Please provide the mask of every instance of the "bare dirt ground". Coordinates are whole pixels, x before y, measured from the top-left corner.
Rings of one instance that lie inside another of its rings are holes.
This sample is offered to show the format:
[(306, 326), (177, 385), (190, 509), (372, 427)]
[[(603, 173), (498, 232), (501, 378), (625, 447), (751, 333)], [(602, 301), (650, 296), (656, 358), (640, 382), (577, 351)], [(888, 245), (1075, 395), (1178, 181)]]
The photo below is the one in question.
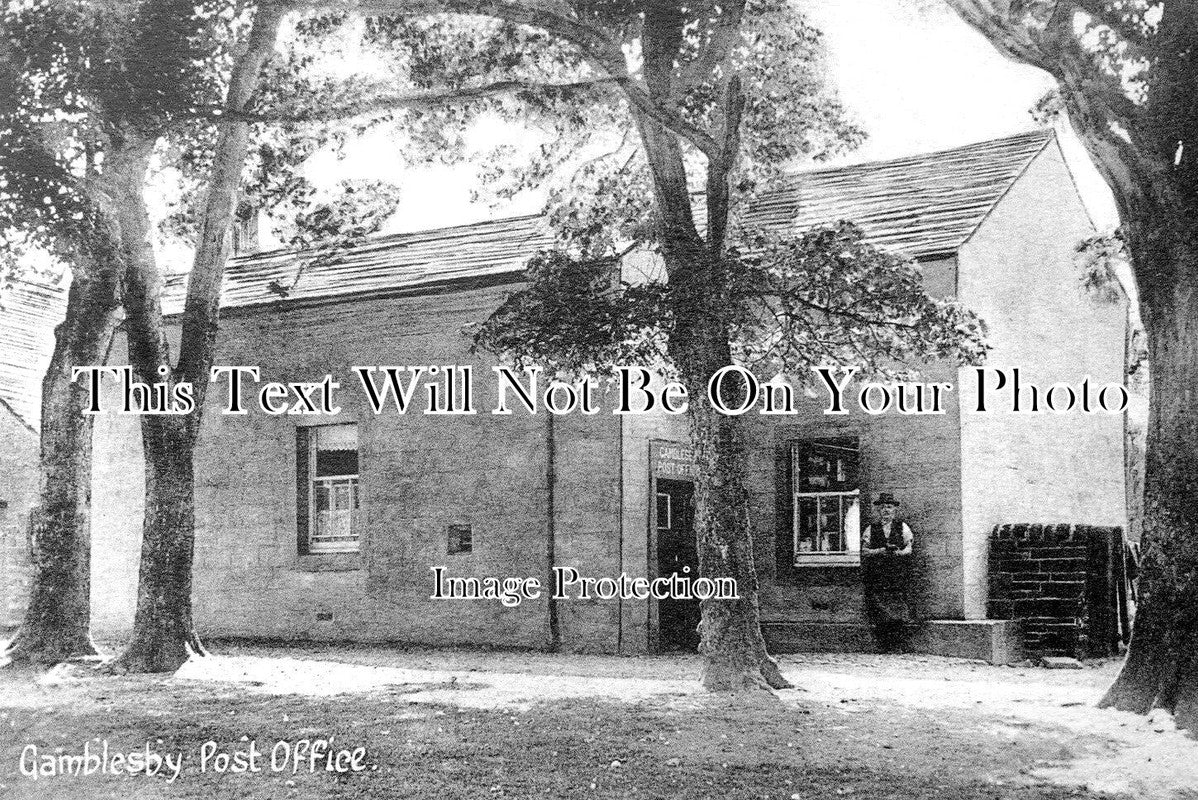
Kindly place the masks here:
[[(1166, 718), (1143, 718), (1092, 707), (1119, 667), (1114, 661), (1066, 671), (988, 666), (977, 662), (917, 656), (799, 655), (781, 657), (784, 673), (801, 688), (768, 695), (721, 697), (700, 692), (696, 656), (629, 658), (472, 651), (334, 647), (268, 648), (223, 643), (213, 648), (221, 654), (193, 660), (174, 676), (100, 676), (85, 666), (67, 666), (39, 676), (7, 674), (0, 678), (0, 798), (580, 797), (909, 798), (1042, 798), (1122, 796), (1157, 800), (1198, 799), (1198, 742), (1177, 733)], [(74, 754), (107, 741), (114, 752), (146, 747), (181, 754), (179, 775), (31, 775), (30, 744), (41, 754)], [(278, 743), (331, 737), (337, 748), (365, 747), (367, 769), (349, 773), (271, 768), (265, 753)], [(252, 741), (263, 753), (259, 771), (222, 772), (199, 756), (208, 741), (217, 752), (247, 750)]]

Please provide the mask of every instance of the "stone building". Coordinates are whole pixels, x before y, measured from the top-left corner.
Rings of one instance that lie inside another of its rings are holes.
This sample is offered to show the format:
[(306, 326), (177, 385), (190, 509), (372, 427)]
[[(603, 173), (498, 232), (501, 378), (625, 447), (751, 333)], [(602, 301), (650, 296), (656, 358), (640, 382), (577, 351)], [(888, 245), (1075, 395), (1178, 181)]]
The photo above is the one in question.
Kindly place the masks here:
[[(668, 575), (695, 558), (687, 511), (692, 487), (684, 417), (614, 415), (609, 397), (598, 414), (490, 414), (497, 402), (493, 362), (470, 351), (463, 329), (484, 319), (520, 283), (526, 258), (551, 243), (539, 219), (520, 218), (373, 240), (332, 260), (303, 262), (288, 253), (268, 253), (235, 260), (225, 278), (218, 364), (259, 366), (261, 381), (313, 382), (330, 373), (340, 384), (337, 415), (221, 414), (225, 391), (210, 390), (197, 462), (196, 620), (202, 635), (286, 639), (382, 641), (636, 653), (693, 645), (694, 606), (662, 600), (534, 599), (506, 605), (497, 600), (433, 599), (435, 566), (456, 577), (536, 577), (546, 584), (555, 566), (595, 577)], [(868, 649), (860, 582), (859, 533), (875, 497), (884, 490), (902, 498), (902, 515), (915, 531), (922, 650), (1004, 660), (1011, 645), (1011, 623), (986, 619), (988, 535), (996, 524), (1022, 520), (1123, 525), (1123, 420), (1119, 413), (975, 413), (976, 372), (926, 364), (922, 380), (952, 383), (942, 415), (824, 414), (824, 398), (807, 399), (792, 416), (748, 416), (755, 442), (750, 481), (764, 630), (774, 649)], [(1094, 231), (1053, 134), (1036, 132), (925, 155), (799, 174), (788, 189), (761, 200), (752, 213), (781, 229), (851, 218), (877, 243), (919, 259), (930, 292), (962, 300), (987, 320), (993, 350), (987, 378), (1018, 367), (1023, 384), (1122, 384), (1126, 305), (1101, 305), (1085, 293), (1073, 263), (1075, 245)], [(126, 628), (132, 618), (142, 504), (137, 416), (107, 413), (96, 417), (94, 503), (95, 626)], [(353, 366), (468, 365), (474, 367), (474, 416), (372, 413)], [(169, 313), (179, 313), (180, 286), (171, 285)], [(115, 401), (120, 387), (106, 381), (106, 402)], [(247, 406), (260, 387), (247, 378)], [(119, 342), (110, 364), (125, 363)]]
[(28, 513), (36, 490), (38, 446), (37, 433), (12, 408), (7, 401), (0, 399), (0, 436), (6, 444), (0, 448), (0, 634), (20, 624), (25, 607), (28, 589), (29, 563)]
[(65, 292), (57, 283), (29, 278), (16, 278), (0, 294), (0, 443), (0, 538), (0, 633), (19, 625), (24, 613), (29, 583), (29, 513), (37, 499), (40, 403), (41, 380), (53, 351), (53, 330), (65, 311)]

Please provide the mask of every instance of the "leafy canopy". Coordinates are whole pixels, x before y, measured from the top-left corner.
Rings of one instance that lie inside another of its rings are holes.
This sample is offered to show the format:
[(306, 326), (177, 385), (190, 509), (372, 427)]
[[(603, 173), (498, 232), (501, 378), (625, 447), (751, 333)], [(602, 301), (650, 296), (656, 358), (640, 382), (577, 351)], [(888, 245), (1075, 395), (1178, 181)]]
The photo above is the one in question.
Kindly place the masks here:
[[(27, 262), (29, 252), (51, 252), (74, 271), (88, 270), (90, 248), (111, 237), (95, 235), (104, 221), (97, 185), (105, 170), (105, 155), (115, 140), (134, 131), (158, 141), (145, 189), (156, 200), (157, 251), (190, 247), (195, 241), (210, 175), (218, 122), (228, 113), (222, 104), (235, 50), (248, 28), (251, 7), (227, 0), (92, 3), (79, 0), (33, 0), (7, 5), (0, 13), (0, 229), (4, 234), (0, 257), (10, 271)], [(306, 118), (294, 100), (302, 96), (305, 106), (337, 107), (342, 81), (329, 81), (329, 72), (345, 66), (332, 63), (337, 51), (321, 39), (314, 14), (295, 19), (265, 73), (252, 105), (255, 120), (250, 158), (244, 171), (242, 221), (265, 214), (277, 236), (291, 248), (328, 250), (347, 246), (378, 230), (395, 211), (399, 187), (378, 181), (345, 182), (330, 189), (317, 187), (307, 174), (307, 162), (314, 154), (342, 148), (365, 127), (338, 114), (317, 120)]]
[[(647, 19), (635, 3), (572, 4), (577, 16), (623, 54), (620, 83), (596, 85), (556, 100), (556, 106), (533, 106), (534, 119), (544, 119), (550, 135), (518, 161), (516, 145), (499, 148), (490, 160), (484, 188), (501, 201), (538, 187), (548, 189), (547, 215), (559, 239), (559, 249), (530, 263), (528, 282), (475, 332), (475, 346), (520, 363), (536, 362), (565, 374), (610, 372), (612, 365), (638, 363), (671, 370), (669, 345), (680, 316), (694, 297), (671, 283), (677, 275), (667, 269), (650, 270), (649, 280), (626, 280), (617, 266), (623, 253), (662, 252), (661, 195), (654, 192), (652, 170), (659, 170), (639, 133), (645, 115), (622, 81), (644, 87), (674, 126), (691, 190), (706, 186), (704, 198), (683, 195), (681, 215), (688, 218), (723, 200), (711, 183), (714, 169), (725, 170), (731, 208), (726, 230), (698, 229), (711, 242), (728, 242), (707, 274), (703, 300), (711, 323), (727, 336), (734, 358), (766, 375), (785, 371), (804, 381), (811, 365), (832, 364), (859, 367), (875, 374), (904, 375), (913, 362), (939, 359), (964, 363), (980, 362), (986, 351), (982, 321), (955, 303), (930, 297), (923, 289), (918, 265), (871, 246), (861, 231), (844, 220), (807, 232), (761, 228), (751, 211), (753, 199), (780, 187), (794, 166), (835, 156), (856, 145), (864, 135), (848, 118), (829, 84), (821, 37), (789, 3), (753, 2), (745, 4), (663, 4), (653, 12), (679, 15), (676, 52), (666, 53), (669, 76), (652, 75), (644, 54)], [(614, 73), (600, 45), (579, 46), (592, 73), (571, 73), (574, 79)], [(734, 152), (714, 155), (713, 143), (730, 143)], [(728, 92), (732, 77), (740, 92)]]
[[(855, 367), (869, 374), (898, 378), (912, 375), (911, 362), (937, 360), (979, 364), (986, 356), (985, 329), (980, 319), (955, 303), (930, 297), (924, 289), (918, 264), (868, 244), (860, 228), (845, 221), (794, 236), (763, 234), (727, 252), (726, 285), (713, 288), (725, 317), (718, 321), (729, 333), (734, 358), (764, 378), (786, 372), (798, 383), (807, 383), (812, 368), (829, 365)], [(560, 250), (539, 255), (528, 265), (528, 284), (514, 294), (474, 332), (475, 346), (500, 355), (501, 360), (521, 366), (540, 365), (562, 376), (611, 376), (619, 365), (650, 365), (671, 373), (668, 341), (674, 330), (676, 302), (666, 281), (632, 282), (614, 280), (615, 264), (609, 259), (573, 259)]]

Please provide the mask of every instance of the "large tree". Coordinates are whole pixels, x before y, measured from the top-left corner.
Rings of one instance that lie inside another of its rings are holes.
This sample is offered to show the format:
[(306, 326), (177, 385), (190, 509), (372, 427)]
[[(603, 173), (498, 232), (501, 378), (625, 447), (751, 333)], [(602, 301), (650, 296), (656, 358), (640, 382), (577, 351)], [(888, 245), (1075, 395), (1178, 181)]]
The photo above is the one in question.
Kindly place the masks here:
[[(65, 321), (58, 329), (55, 354), (44, 382), (40, 504), (35, 531), (35, 574), (31, 601), (21, 631), (7, 654), (12, 660), (49, 663), (94, 651), (89, 634), (89, 505), (91, 434), (86, 382), (72, 382), (72, 368), (103, 363), (123, 308), (130, 361), (143, 382), (193, 383), (200, 408), (188, 415), (142, 415), (140, 419), (145, 466), (145, 505), (137, 608), (132, 642), (117, 662), (120, 668), (154, 671), (174, 669), (192, 652), (203, 652), (191, 620), (191, 568), (194, 543), (194, 483), (192, 457), (202, 418), (203, 393), (215, 351), (219, 291), (247, 159), (252, 206), (287, 212), (280, 231), (294, 244), (344, 245), (376, 229), (394, 208), (395, 191), (376, 182), (345, 186), (340, 198), (325, 201), (301, 175), (304, 157), (329, 142), (328, 130), (301, 123), (263, 126), (250, 105), (285, 11), (284, 4), (182, 3), (164, 0), (95, 6), (51, 1), (6, 8), (3, 44), (4, 117), (0, 206), (8, 239), (7, 262), (18, 259), (11, 245), (51, 251), (71, 268), (73, 277)], [(154, 244), (166, 233), (182, 234), (194, 251), (177, 358), (168, 349), (162, 309), (163, 274)], [(172, 214), (154, 221), (146, 199), (148, 187), (166, 173), (186, 186)], [(311, 59), (291, 51), (272, 75), (273, 87), (302, 88), (323, 101), (303, 73)]]
[[(145, 508), (134, 637), (116, 663), (121, 670), (164, 671), (174, 669), (192, 652), (202, 652), (191, 618), (191, 574), (194, 543), (194, 450), (202, 425), (203, 399), (218, 332), (219, 294), (234, 217), (252, 221), (261, 210), (271, 212), (282, 240), (316, 258), (336, 258), (338, 250), (377, 230), (395, 209), (396, 188), (376, 181), (348, 181), (323, 195), (303, 173), (310, 155), (339, 149), (371, 127), (448, 101), (503, 95), (521, 87), (507, 82), (438, 91), (404, 91), (405, 76), (367, 71), (348, 75), (321, 38), (338, 30), (342, 15), (297, 14), (285, 43), (276, 41), (284, 15), (302, 4), (278, 2), (143, 0), (102, 4), (44, 0), (4, 8), (1, 65), (0, 227), (5, 231), (4, 264), (17, 262), (21, 249), (50, 250), (72, 269), (73, 281), (66, 315), (44, 385), (41, 499), (35, 535), (35, 581), (26, 620), (7, 656), (16, 661), (51, 662), (95, 652), (89, 636), (91, 429), (85, 382), (72, 382), (72, 367), (102, 364), (122, 314), (130, 362), (142, 382), (193, 384), (197, 409), (186, 415), (141, 415), (140, 421), (145, 467)], [(164, 277), (158, 244), (165, 234), (183, 238), (194, 250), (177, 354), (169, 348), (162, 304)], [(166, 176), (184, 187), (165, 218), (154, 219), (146, 193)]]
[[(258, 6), (244, 43), (238, 49), (224, 94), (220, 125), (208, 170), (208, 185), (199, 222), (193, 263), (189, 275), (177, 361), (172, 359), (162, 315), (162, 274), (150, 244), (150, 217), (145, 200), (145, 180), (150, 156), (164, 129), (141, 136), (138, 161), (128, 181), (129, 193), (119, 205), (126, 259), (124, 303), (128, 315), (125, 324), (130, 362), (144, 382), (188, 382), (195, 388), (196, 410), (188, 415), (148, 414), (140, 416), (146, 483), (138, 592), (132, 641), (118, 659), (120, 667), (137, 671), (169, 671), (181, 665), (190, 652), (204, 653), (192, 622), (191, 595), (194, 542), (194, 452), (202, 419), (203, 399), (215, 353), (221, 281), (229, 252), (230, 232), (250, 142), (250, 123), (241, 116), (257, 86), (260, 69), (272, 53), (284, 8), (268, 1)], [(210, 60), (218, 53), (205, 53)]]
[(102, 363), (118, 321), (123, 284), (128, 281), (129, 253), (148, 242), (126, 227), (124, 205), (140, 188), (149, 159), (153, 132), (181, 110), (180, 97), (196, 92), (207, 76), (193, 67), (195, 25), (186, 28), (178, 22), (196, 17), (189, 3), (119, 3), (96, 7), (72, 3), (43, 2), (5, 7), (2, 40), (3, 136), (3, 213), (8, 243), (49, 250), (74, 268), (66, 319), (57, 329), (54, 356), (43, 384), (41, 482), (34, 529), (34, 585), (24, 624), (8, 654), (15, 661), (51, 662), (73, 655), (94, 653), (89, 634), (90, 561), (87, 522), (90, 487), (91, 419), (84, 415), (86, 390), (72, 383), (72, 367)]
[[(505, 58), (533, 47), (558, 47), (555, 77), (572, 88), (547, 97), (518, 96), (519, 105), (491, 110), (536, 119), (549, 133), (523, 168), (490, 170), (491, 187), (507, 197), (565, 174), (552, 191), (549, 210), (563, 246), (531, 264), (529, 285), (484, 325), (478, 342), (511, 358), (539, 361), (565, 371), (592, 371), (634, 357), (674, 370), (689, 392), (692, 435), (698, 469), (695, 516), (701, 575), (736, 579), (741, 598), (702, 603), (701, 643), (706, 687), (717, 690), (787, 685), (765, 647), (760, 628), (751, 511), (745, 482), (749, 443), (743, 418), (717, 413), (705, 395), (710, 376), (738, 360), (766, 371), (826, 363), (882, 367), (884, 361), (935, 356), (970, 359), (980, 354), (976, 321), (951, 304), (934, 301), (921, 292), (917, 270), (864, 244), (860, 232), (843, 225), (798, 238), (739, 229), (736, 222), (750, 195), (768, 189), (794, 161), (832, 155), (860, 138), (825, 83), (819, 34), (787, 2), (667, 2), (481, 3), (476, 8), (505, 22), (489, 43), (422, 53), (429, 75), (477, 73), (481, 63), (526, 65)], [(617, 277), (619, 252), (639, 246), (655, 252), (664, 266), (664, 280), (622, 287)], [(413, 4), (379, 1), (366, 6), (399, 14)], [(724, 384), (729, 406), (745, 388), (734, 380)], [(430, 3), (448, 10), (469, 10), (471, 3)], [(391, 35), (411, 33), (399, 17)]]
[(1019, 3), (996, 0), (948, 0), (957, 13), (1011, 59), (1043, 69), (1057, 80), (1062, 107), (1114, 194), (1137, 285), (1141, 316), (1147, 335), (1151, 369), (1140, 596), (1130, 653), (1118, 678), (1102, 704), (1143, 714), (1158, 706), (1172, 711), (1180, 728), (1198, 729), (1198, 561), (1198, 392), (1198, 178), (1198, 5), (1188, 0), (1040, 0)]
[[(586, 126), (616, 132), (622, 166), (612, 169), (611, 153), (588, 159), (575, 174), (606, 189), (589, 202), (577, 183), (555, 194), (554, 212), (571, 258), (589, 268), (610, 258), (615, 242), (626, 239), (657, 249), (665, 264), (669, 289), (660, 295), (666, 360), (677, 369), (694, 397), (692, 421), (701, 477), (697, 494), (701, 568), (706, 575), (737, 578), (743, 599), (704, 605), (705, 682), (711, 689), (785, 684), (765, 649), (757, 620), (757, 587), (744, 471), (745, 441), (740, 420), (715, 413), (703, 396), (708, 377), (734, 358), (780, 352), (744, 335), (757, 316), (806, 310), (794, 319), (835, 315), (846, 334), (803, 349), (803, 325), (791, 325), (789, 352), (803, 358), (857, 359), (862, 338), (893, 342), (888, 355), (961, 355), (953, 343), (976, 332), (957, 309), (925, 301), (909, 268), (880, 257), (845, 265), (882, 293), (877, 303), (854, 315), (843, 282), (829, 284), (836, 292), (803, 293), (804, 270), (826, 275), (829, 259), (810, 251), (828, 245), (843, 253), (860, 253), (860, 234), (847, 227), (799, 241), (759, 240), (752, 255), (729, 247), (736, 202), (780, 175), (780, 166), (796, 157), (825, 155), (858, 137), (822, 84), (818, 35), (783, 2), (745, 4), (414, 2), (380, 0), (355, 6), (393, 16), (368, 18), (361, 29), (372, 46), (409, 49), (403, 78), (418, 91), (389, 95), (377, 81), (324, 81), (332, 102), (281, 92), (266, 98), (268, 109), (239, 107), (233, 87), (225, 104), (201, 98), (221, 81), (195, 86), (195, 75), (156, 87), (170, 113), (149, 116), (127, 101), (110, 108), (95, 102), (88, 109), (107, 125), (103, 169), (119, 186), (102, 198), (117, 221), (131, 359), (144, 380), (201, 379), (212, 352), (224, 238), (211, 234), (228, 225), (237, 175), (215, 155), (206, 211), (214, 222), (201, 237), (185, 314), (183, 354), (175, 365), (166, 347), (160, 304), (161, 281), (149, 236), (144, 184), (151, 153), (177, 120), (218, 112), (221, 142), (238, 151), (239, 123), (269, 119), (308, 121), (348, 115), (384, 120), (397, 109), (424, 110), (443, 97), (478, 101), (481, 113), (535, 111), (554, 133), (576, 132), (543, 150), (541, 167), (516, 171), (508, 192), (530, 185), (568, 146)], [(147, 459), (147, 511), (135, 642), (121, 662), (135, 669), (169, 669), (179, 663), (192, 643), (189, 590), (193, 536), (191, 455), (199, 429), (198, 417), (143, 419)], [(462, 138), (436, 114), (417, 118), (412, 142), (445, 158), (462, 149)], [(135, 8), (167, 30), (194, 30), (194, 16), (165, 14), (166, 4), (144, 3)], [(347, 18), (337, 13), (310, 21), (313, 33), (336, 28)], [(479, 35), (480, 17), (428, 17), (435, 12), (484, 15), (498, 21)], [(704, 211), (696, 215), (690, 181), (703, 187)], [(175, 37), (191, 46), (211, 40), (200, 34)], [(277, 12), (282, 6), (263, 6), (253, 26)], [(92, 98), (95, 89), (85, 81), (72, 97)], [(604, 208), (614, 186), (621, 203)], [(190, 89), (184, 114), (178, 101)], [(915, 301), (905, 312), (894, 304)]]
[(71, 170), (56, 157), (57, 145), (74, 134), (59, 123), (47, 126), (19, 102), (25, 91), (25, 60), (5, 36), (0, 42), (0, 178), (0, 219), (5, 267), (18, 270), (31, 251), (49, 252), (74, 265), (74, 277), (68, 297), (68, 318), (55, 330), (55, 346), (41, 394), (41, 446), (39, 503), (34, 512), (34, 583), (22, 628), (5, 655), (17, 662), (51, 663), (96, 652), (90, 636), (90, 550), (86, 532), (89, 503), (91, 418), (82, 413), (86, 406), (86, 393), (71, 383), (71, 366), (99, 362), (104, 357), (119, 319), (120, 260), (111, 244), (112, 218), (87, 198), (86, 185), (99, 190), (104, 185), (91, 152), (84, 150)]

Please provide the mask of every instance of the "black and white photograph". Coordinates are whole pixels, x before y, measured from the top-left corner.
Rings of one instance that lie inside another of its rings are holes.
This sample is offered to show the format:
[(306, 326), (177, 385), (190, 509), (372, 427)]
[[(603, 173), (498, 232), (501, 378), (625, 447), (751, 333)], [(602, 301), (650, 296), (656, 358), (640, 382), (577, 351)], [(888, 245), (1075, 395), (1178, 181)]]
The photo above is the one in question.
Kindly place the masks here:
[(8, 0), (0, 6), (0, 798), (16, 800), (650, 799), (825, 800), (1196, 800), (1198, 779), (1198, 3), (1179, 0)]

